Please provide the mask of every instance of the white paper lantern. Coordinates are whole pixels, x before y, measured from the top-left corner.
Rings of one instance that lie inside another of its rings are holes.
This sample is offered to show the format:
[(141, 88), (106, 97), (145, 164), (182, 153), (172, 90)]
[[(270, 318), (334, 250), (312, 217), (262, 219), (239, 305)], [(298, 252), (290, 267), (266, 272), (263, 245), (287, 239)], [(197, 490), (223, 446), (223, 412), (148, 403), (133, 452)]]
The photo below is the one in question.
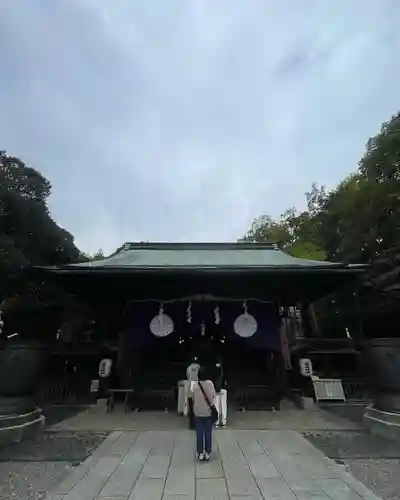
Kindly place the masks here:
[(246, 338), (253, 336), (257, 330), (257, 322), (254, 316), (246, 312), (237, 317), (234, 323), (234, 329), (235, 333), (241, 337)]
[(151, 320), (150, 325), (150, 331), (157, 337), (165, 337), (169, 335), (173, 332), (174, 328), (174, 324), (172, 320), (168, 315), (162, 313), (157, 315)]
[(307, 377), (311, 377), (313, 374), (313, 369), (311, 360), (306, 358), (301, 358), (299, 361), (300, 372), (302, 376)]
[(107, 358), (103, 358), (105, 359), (102, 359), (99, 365), (99, 368), (98, 373), (101, 378), (106, 378), (110, 375), (112, 366), (112, 360)]

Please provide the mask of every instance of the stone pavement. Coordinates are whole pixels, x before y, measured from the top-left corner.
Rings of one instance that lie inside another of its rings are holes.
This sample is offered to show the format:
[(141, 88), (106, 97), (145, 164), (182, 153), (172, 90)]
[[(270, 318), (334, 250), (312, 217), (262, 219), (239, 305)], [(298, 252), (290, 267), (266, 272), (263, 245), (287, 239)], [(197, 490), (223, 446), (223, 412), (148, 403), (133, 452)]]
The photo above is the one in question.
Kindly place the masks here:
[(247, 431), (224, 429), (213, 432), (214, 454), (210, 463), (196, 463), (194, 451), (194, 433), (188, 430), (150, 431), (113, 431), (94, 453), (59, 484), (49, 496), (48, 500), (237, 500), (378, 500), (378, 497), (310, 443), (297, 432), (288, 430)]

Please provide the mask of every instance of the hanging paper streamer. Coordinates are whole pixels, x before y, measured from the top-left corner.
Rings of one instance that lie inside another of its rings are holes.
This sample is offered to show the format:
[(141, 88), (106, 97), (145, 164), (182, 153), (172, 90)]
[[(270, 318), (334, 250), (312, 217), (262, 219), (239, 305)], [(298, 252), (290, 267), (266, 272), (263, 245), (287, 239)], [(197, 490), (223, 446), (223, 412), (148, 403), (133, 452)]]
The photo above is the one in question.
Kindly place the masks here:
[(214, 309), (215, 324), (218, 325), (219, 325), (221, 320), (220, 317), (219, 307), (217, 304)]
[(191, 324), (192, 320), (192, 314), (191, 309), (192, 305), (191, 301), (189, 301), (186, 312), (187, 318), (187, 323), (190, 324)]
[(200, 333), (202, 337), (204, 337), (206, 333), (206, 330), (204, 322), (201, 323), (201, 328)]

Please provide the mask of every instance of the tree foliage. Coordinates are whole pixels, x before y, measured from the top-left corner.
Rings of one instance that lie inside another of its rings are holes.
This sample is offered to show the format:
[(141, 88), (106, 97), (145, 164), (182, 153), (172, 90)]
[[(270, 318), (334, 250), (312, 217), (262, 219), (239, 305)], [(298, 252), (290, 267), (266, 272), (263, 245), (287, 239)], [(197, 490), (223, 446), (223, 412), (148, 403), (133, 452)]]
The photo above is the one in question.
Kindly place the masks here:
[(324, 299), (317, 305), (324, 331), (335, 330), (344, 336), (350, 331), (367, 336), (398, 334), (392, 327), (382, 328), (384, 318), (398, 321), (400, 278), (400, 112), (382, 125), (381, 131), (367, 142), (366, 150), (358, 165), (358, 169), (331, 191), (314, 184), (307, 195), (307, 210), (299, 214), (293, 209), (287, 211), (277, 222), (267, 216), (258, 217), (241, 241), (265, 242), (270, 241), (276, 242), (280, 248), (295, 256), (323, 260), (371, 264), (371, 269), (366, 276), (362, 288), (338, 292), (336, 296)]
[(79, 260), (80, 253), (74, 243), (74, 239), (70, 233), (58, 226), (52, 218), (47, 205), (47, 201), (51, 191), (51, 183), (36, 170), (26, 165), (20, 159), (7, 155), (5, 151), (0, 151), (0, 295), (4, 296), (17, 291), (22, 284), (19, 280), (22, 270), (28, 265), (61, 265)]
[(100, 249), (98, 250), (92, 254), (86, 254), (85, 257), (85, 261), (97, 261), (105, 259), (106, 257), (104, 253), (103, 249)]
[(241, 241), (259, 242), (274, 241), (284, 250), (297, 257), (301, 257), (355, 263), (372, 263), (383, 258), (390, 258), (400, 253), (400, 112), (383, 125), (379, 134), (368, 141), (365, 154), (360, 161), (358, 170), (330, 191), (314, 184), (307, 195), (307, 210), (300, 214), (291, 208), (277, 222), (267, 216), (258, 217)]
[(268, 242), (277, 244), (279, 248), (295, 257), (316, 260), (324, 260), (327, 256), (320, 239), (319, 228), (320, 222), (315, 215), (315, 204), (319, 202), (319, 198), (324, 196), (325, 190), (313, 184), (311, 192), (307, 194), (308, 210), (303, 212), (299, 212), (292, 208), (286, 211), (278, 221), (274, 221), (271, 217), (264, 215), (255, 219), (250, 229), (240, 241), (259, 243)]

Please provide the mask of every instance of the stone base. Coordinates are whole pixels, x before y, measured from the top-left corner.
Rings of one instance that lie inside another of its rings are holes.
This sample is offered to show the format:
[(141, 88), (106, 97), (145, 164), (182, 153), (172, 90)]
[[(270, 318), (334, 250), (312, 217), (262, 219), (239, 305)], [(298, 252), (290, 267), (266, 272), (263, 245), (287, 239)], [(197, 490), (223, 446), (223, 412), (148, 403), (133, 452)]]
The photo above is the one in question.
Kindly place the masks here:
[(95, 404), (91, 405), (90, 409), (91, 409), (92, 412), (101, 413), (105, 413), (107, 410), (107, 405), (108, 401), (107, 398), (99, 398)]
[(0, 415), (0, 446), (5, 446), (9, 444), (19, 442), (24, 439), (30, 437), (43, 428), (45, 423), (45, 418), (42, 414), (41, 409), (36, 408), (36, 409), (25, 414), (13, 415)]
[(370, 405), (366, 409), (364, 416), (364, 421), (372, 433), (394, 440), (400, 441), (400, 413), (395, 413), (379, 410)]
[(313, 398), (309, 397), (302, 397), (302, 404), (301, 408), (307, 410), (314, 410), (317, 408), (315, 402)]
[(287, 399), (283, 399), (280, 404), (280, 405), (279, 409), (283, 411), (288, 410), (294, 410), (298, 409), (298, 408), (295, 403), (291, 400)]
[(0, 395), (0, 417), (20, 415), (24, 415), (36, 410), (37, 406), (32, 396), (13, 396), (15, 397), (5, 396)]

